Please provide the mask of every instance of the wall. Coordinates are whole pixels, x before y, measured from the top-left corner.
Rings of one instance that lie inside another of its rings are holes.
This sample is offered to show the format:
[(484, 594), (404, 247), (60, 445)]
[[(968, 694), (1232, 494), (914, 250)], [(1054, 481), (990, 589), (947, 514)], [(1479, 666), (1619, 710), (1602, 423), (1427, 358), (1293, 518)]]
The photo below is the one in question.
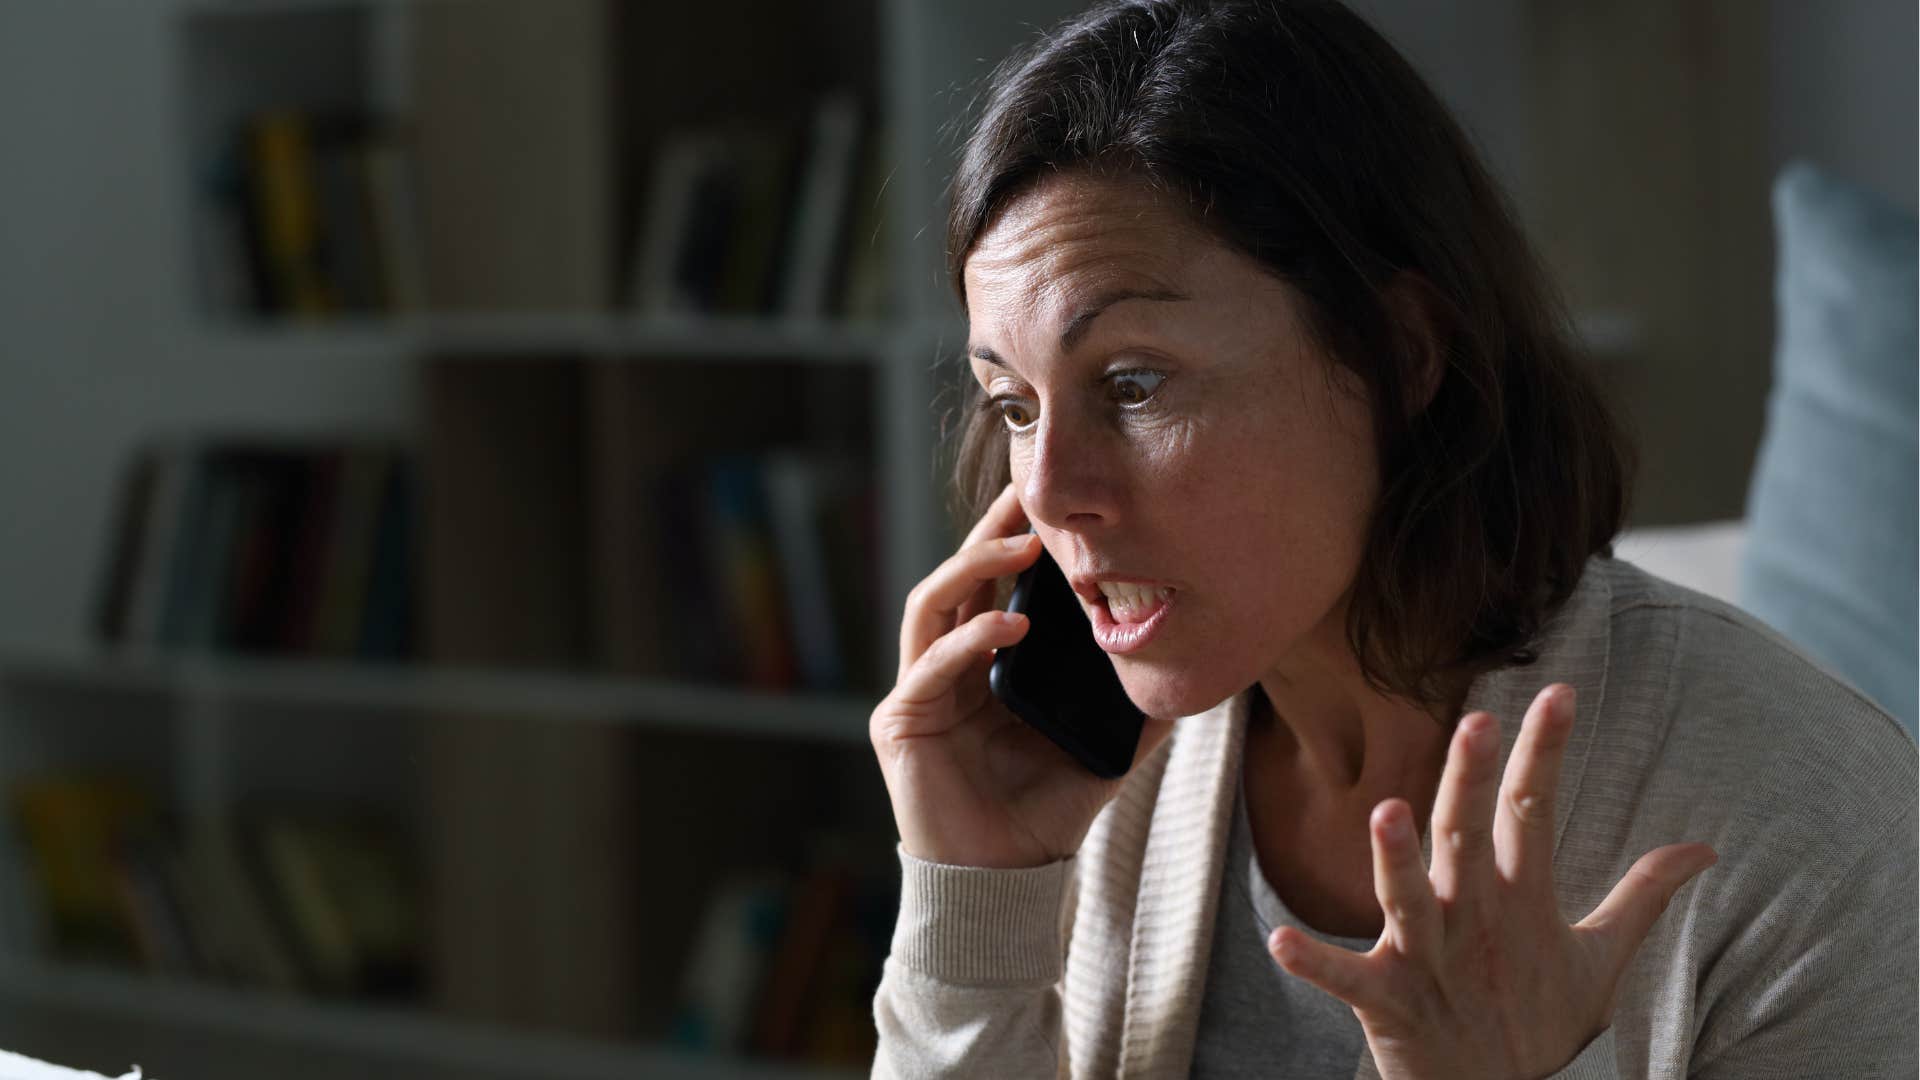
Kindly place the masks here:
[(1912, 211), (1916, 204), (1916, 68), (1916, 40), (1920, 11), (1911, 0), (1850, 0), (1844, 3), (1808, 3), (1803, 0), (1771, 0), (1771, 153), (1776, 166), (1794, 157), (1805, 157), (1881, 194)]

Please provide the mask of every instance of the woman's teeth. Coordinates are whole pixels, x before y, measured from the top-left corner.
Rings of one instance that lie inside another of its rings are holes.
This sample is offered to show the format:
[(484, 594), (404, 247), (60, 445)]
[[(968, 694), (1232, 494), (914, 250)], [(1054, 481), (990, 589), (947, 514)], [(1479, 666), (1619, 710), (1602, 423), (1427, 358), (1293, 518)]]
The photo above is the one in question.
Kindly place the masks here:
[(1135, 622), (1144, 621), (1171, 595), (1172, 589), (1165, 587), (1152, 587), (1112, 582), (1099, 582), (1098, 587), (1108, 601), (1109, 608), (1115, 620), (1121, 622)]

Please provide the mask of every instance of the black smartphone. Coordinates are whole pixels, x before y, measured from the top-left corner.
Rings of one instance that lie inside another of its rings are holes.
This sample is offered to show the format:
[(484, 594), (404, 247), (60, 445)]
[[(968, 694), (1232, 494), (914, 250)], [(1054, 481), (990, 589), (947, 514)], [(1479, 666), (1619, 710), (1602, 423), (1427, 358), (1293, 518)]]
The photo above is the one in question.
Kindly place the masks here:
[(1017, 577), (1008, 609), (1027, 615), (1030, 629), (1020, 642), (997, 651), (989, 673), (989, 685), (996, 697), (1021, 719), (1063, 748), (1093, 773), (1104, 778), (1120, 777), (1130, 770), (1145, 718), (1127, 695), (1108, 656), (1095, 642), (1089, 620), (1058, 565), (1043, 548), (1037, 561)]

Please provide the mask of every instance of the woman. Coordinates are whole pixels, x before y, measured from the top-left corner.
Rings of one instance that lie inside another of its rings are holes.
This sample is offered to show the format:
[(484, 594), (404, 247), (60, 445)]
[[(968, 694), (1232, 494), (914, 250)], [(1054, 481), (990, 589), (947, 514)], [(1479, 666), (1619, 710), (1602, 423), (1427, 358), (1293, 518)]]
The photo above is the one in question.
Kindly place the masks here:
[[(898, 681), (870, 724), (901, 837), (903, 907), (875, 1009), (881, 1040), (875, 1076), (1518, 1077), (1912, 1075), (1915, 996), (1915, 765), (1912, 745), (1890, 717), (1745, 615), (1611, 559), (1627, 496), (1622, 443), (1575, 361), (1561, 311), (1495, 187), (1436, 98), (1373, 29), (1333, 2), (1138, 0), (1096, 8), (1000, 68), (954, 182), (949, 247), (979, 404), (962, 438), (957, 477), (980, 520), (963, 547), (912, 591), (904, 613)], [(1011, 715), (987, 691), (988, 659), (1027, 629), (992, 609), (998, 582), (1036, 561), (1042, 544), (1075, 583), (1130, 697), (1149, 717), (1130, 774), (1102, 782)]]

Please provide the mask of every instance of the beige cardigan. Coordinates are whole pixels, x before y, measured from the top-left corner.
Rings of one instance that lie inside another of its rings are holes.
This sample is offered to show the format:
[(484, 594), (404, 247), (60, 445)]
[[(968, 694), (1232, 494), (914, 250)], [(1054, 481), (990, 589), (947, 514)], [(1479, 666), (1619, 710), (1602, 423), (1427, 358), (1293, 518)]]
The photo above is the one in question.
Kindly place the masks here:
[[(1611, 559), (1596, 558), (1535, 642), (1539, 662), (1486, 675), (1471, 686), (1466, 710), (1489, 710), (1502, 721), (1502, 768), (1530, 699), (1548, 682), (1576, 686), (1578, 715), (1565, 756), (1557, 809), (1555, 871), (1564, 918), (1575, 922), (1594, 908), (1642, 853), (1670, 842), (1706, 841), (1721, 860), (1680, 890), (1627, 970), (1611, 1026), (1555, 1077), (1914, 1076), (1916, 1055), (1916, 756), (1912, 739), (1886, 714), (1747, 614)], [(902, 853), (903, 903), (874, 1009), (880, 1040), (874, 1077), (1184, 1077), (1192, 1058), (1247, 707), (1246, 693), (1180, 722), (1098, 817), (1077, 856), (1041, 868), (1007, 871), (932, 865)], [(1378, 1075), (1363, 1051), (1357, 1077)]]

